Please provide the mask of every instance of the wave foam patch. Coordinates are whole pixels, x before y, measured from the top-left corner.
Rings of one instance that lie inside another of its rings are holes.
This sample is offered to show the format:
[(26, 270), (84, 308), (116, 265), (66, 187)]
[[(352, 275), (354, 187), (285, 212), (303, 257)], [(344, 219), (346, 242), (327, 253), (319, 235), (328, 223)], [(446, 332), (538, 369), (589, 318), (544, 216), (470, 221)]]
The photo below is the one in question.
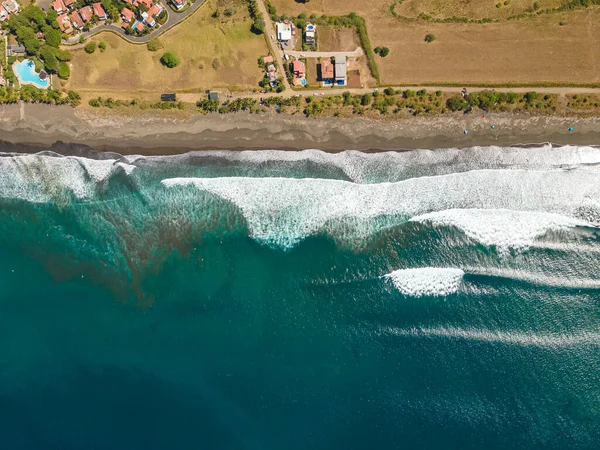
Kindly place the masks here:
[(507, 251), (508, 249), (523, 250), (531, 246), (536, 240), (550, 231), (561, 231), (580, 226), (590, 226), (587, 222), (551, 213), (503, 210), (484, 210), (480, 209), (464, 210), (453, 209), (444, 211), (434, 212), (414, 217), (410, 221), (430, 224), (436, 226), (453, 226), (460, 229), (469, 237), (487, 246), (496, 246), (502, 251)]
[[(501, 229), (506, 226), (513, 232), (524, 233), (520, 228), (513, 225), (515, 219), (528, 230), (519, 241), (528, 243), (551, 224), (564, 226), (574, 223), (557, 217), (545, 218), (542, 230), (536, 222), (541, 216), (506, 217), (506, 212), (496, 212), (487, 217), (484, 212), (450, 213), (439, 215), (427, 215), (432, 212), (459, 209), (511, 210), (573, 215), (585, 199), (600, 199), (599, 171), (589, 168), (585, 170), (552, 171), (492, 170), (476, 171), (432, 177), (421, 177), (393, 183), (359, 184), (339, 180), (318, 179), (229, 177), (225, 178), (173, 178), (161, 180), (164, 187), (189, 186), (216, 195), (232, 203), (242, 211), (252, 237), (263, 243), (288, 248), (313, 234), (326, 233), (336, 238), (349, 237), (355, 242), (364, 239), (384, 227), (397, 225), (412, 217), (424, 215), (425, 219), (457, 223), (487, 242), (505, 241), (507, 233)], [(588, 206), (600, 211), (600, 200)], [(491, 223), (490, 227), (482, 228), (485, 222)]]
[(37, 203), (60, 200), (67, 193), (71, 193), (80, 200), (94, 196), (98, 184), (107, 181), (116, 170), (123, 170), (128, 176), (137, 167), (119, 162), (113, 159), (105, 160), (97, 160), (78, 157), (61, 157), (41, 155), (22, 155), (24, 156), (4, 157), (0, 158), (0, 197), (21, 199)]
[(415, 268), (398, 270), (384, 276), (384, 278), (390, 279), (394, 285), (402, 294), (415, 297), (430, 296), (446, 296), (457, 292), (461, 286), (464, 273), (461, 269), (451, 268), (437, 268), (427, 267), (425, 268)]

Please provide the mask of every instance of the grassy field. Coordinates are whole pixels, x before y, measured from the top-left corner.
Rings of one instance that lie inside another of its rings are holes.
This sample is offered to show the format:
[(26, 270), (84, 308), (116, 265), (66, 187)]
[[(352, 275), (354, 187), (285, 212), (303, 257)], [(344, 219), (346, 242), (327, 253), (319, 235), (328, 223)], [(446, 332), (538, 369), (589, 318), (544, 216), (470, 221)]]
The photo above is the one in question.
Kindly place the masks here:
[[(159, 37), (165, 48), (156, 52), (147, 51), (146, 45), (133, 45), (110, 33), (102, 33), (91, 39), (98, 41), (103, 40), (108, 44), (104, 54), (97, 51), (91, 55), (85, 53), (83, 49), (75, 50), (68, 88), (80, 91), (85, 98), (101, 95), (110, 95), (116, 98), (130, 98), (134, 95), (141, 98), (156, 99), (160, 93), (182, 90), (201, 91), (207, 89), (229, 88), (250, 89), (256, 88), (262, 74), (257, 65), (258, 57), (267, 53), (267, 47), (263, 36), (257, 36), (250, 32), (250, 20), (245, 6), (237, 7), (234, 17), (218, 19), (211, 17), (217, 3), (211, 1), (183, 23)], [(160, 57), (166, 51), (171, 51), (179, 57), (181, 63), (177, 68), (169, 69), (160, 64)]]
[[(354, 0), (313, 0), (305, 4), (290, 0), (271, 0), (280, 14), (313, 14), (342, 15), (353, 11), (365, 17), (372, 46), (388, 46), (392, 52), (385, 58), (377, 57), (383, 84), (454, 82), (460, 83), (537, 82), (600, 82), (600, 7), (594, 7), (517, 20), (505, 20), (510, 15), (520, 14), (532, 7), (533, 1), (511, 0), (509, 5), (497, 9), (495, 1), (463, 0), (408, 0), (396, 3), (395, 11), (399, 14), (415, 18), (421, 13), (431, 14), (438, 19), (456, 16), (465, 16), (475, 20), (487, 17), (498, 19), (498, 23), (482, 24), (442, 23), (421, 20), (407, 21), (394, 17), (389, 9), (394, 0), (373, 0), (369, 2)], [(562, 5), (563, 0), (538, 0), (540, 9)], [(424, 38), (429, 32), (436, 36), (435, 42), (426, 45)]]

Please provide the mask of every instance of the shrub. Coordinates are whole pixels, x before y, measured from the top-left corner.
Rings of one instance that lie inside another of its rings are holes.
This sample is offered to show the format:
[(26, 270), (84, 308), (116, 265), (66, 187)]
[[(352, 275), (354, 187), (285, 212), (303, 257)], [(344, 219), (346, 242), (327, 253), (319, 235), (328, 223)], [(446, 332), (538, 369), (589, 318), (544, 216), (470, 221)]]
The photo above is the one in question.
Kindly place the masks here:
[(102, 104), (101, 99), (97, 98), (99, 99), (90, 99), (88, 103), (89, 103), (90, 106), (97, 108), (101, 106), (102, 106)]
[(370, 93), (365, 93), (367, 94), (364, 94), (361, 100), (362, 107), (363, 106), (367, 106), (371, 104), (372, 96)]
[(95, 41), (91, 41), (87, 43), (84, 48), (86, 53), (91, 54), (95, 52), (97, 45)]
[(179, 58), (172, 53), (171, 52), (167, 52), (162, 55), (162, 56), (160, 60), (162, 64), (169, 68), (173, 68), (179, 65), (181, 63), (180, 62)]
[(425, 36), (425, 42), (429, 43), (433, 42), (436, 38), (435, 35), (430, 33)]
[(98, 49), (99, 48), (101, 52), (104, 52), (107, 46), (107, 45), (104, 41), (100, 41), (98, 45)]
[(390, 52), (389, 48), (385, 47), (384, 47), (380, 49), (379, 55), (382, 57), (386, 57), (389, 53)]
[(163, 48), (163, 44), (162, 43), (158, 38), (153, 38), (155, 39), (150, 40), (147, 45), (148, 50), (154, 52), (159, 50)]
[(58, 70), (58, 74), (59, 78), (64, 79), (68, 79), (70, 75), (70, 70), (69, 65), (65, 62), (60, 62), (59, 65)]

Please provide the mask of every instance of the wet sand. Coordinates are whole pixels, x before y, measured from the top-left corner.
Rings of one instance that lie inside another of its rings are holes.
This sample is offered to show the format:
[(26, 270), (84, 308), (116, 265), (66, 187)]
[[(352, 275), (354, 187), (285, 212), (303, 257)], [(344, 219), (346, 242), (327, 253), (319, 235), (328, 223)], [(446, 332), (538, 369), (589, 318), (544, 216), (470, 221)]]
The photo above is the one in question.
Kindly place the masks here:
[[(0, 107), (0, 141), (23, 145), (8, 146), (4, 151), (30, 152), (51, 148), (62, 153), (83, 151), (87, 148), (124, 154), (173, 154), (191, 150), (220, 149), (240, 150), (269, 149), (291, 150), (316, 149), (333, 152), (347, 150), (375, 151), (386, 150), (433, 149), (495, 145), (510, 146), (549, 142), (559, 145), (600, 145), (600, 118), (576, 118), (497, 113), (485, 117), (481, 114), (450, 114), (434, 117), (421, 117), (393, 120), (377, 120), (357, 118), (310, 118), (272, 113), (258, 114), (240, 113), (225, 115), (195, 115), (185, 118), (178, 113), (149, 111), (127, 116), (111, 110), (92, 111), (67, 107), (17, 104)], [(84, 144), (80, 148), (71, 144)]]

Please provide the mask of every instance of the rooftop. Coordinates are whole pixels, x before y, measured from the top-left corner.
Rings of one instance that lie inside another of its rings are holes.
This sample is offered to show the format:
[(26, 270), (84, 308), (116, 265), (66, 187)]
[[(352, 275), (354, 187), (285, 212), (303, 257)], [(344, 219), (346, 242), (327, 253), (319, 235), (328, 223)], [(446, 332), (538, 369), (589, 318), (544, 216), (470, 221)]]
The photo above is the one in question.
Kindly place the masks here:
[(321, 62), (321, 75), (322, 79), (329, 79), (334, 78), (334, 66), (330, 59), (326, 59)]
[(277, 36), (278, 40), (283, 41), (288, 41), (290, 40), (292, 36), (292, 32), (290, 24), (283, 23), (279, 21), (276, 25), (277, 31)]

